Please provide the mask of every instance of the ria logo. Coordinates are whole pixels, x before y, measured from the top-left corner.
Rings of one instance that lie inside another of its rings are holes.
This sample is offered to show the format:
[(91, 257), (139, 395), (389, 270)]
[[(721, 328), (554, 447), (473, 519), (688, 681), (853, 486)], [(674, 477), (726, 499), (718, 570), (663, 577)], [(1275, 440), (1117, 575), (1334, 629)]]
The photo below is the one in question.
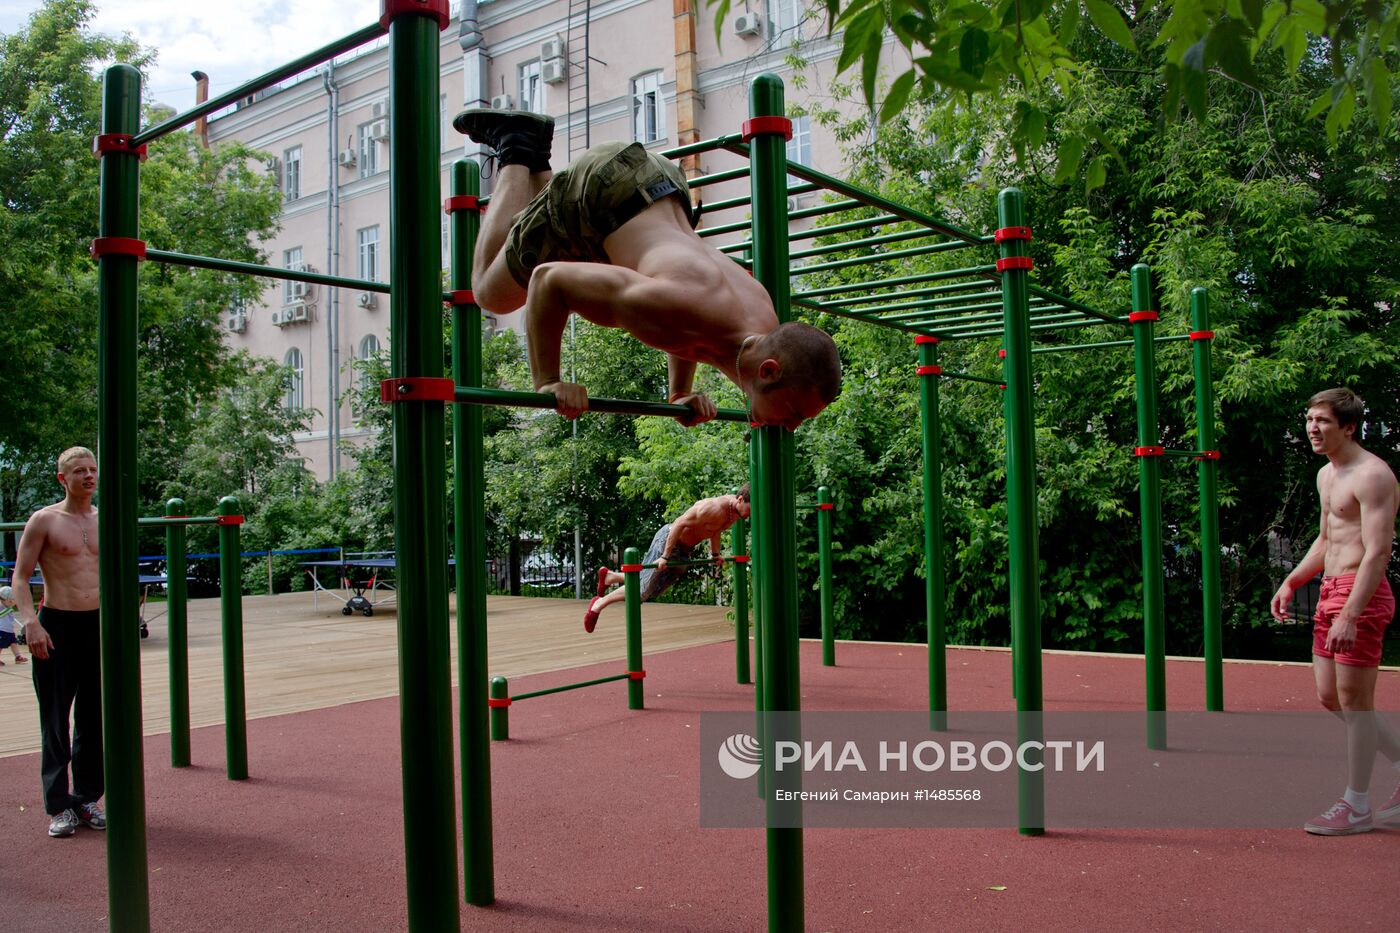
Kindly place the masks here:
[(721, 746), (718, 753), (718, 762), (725, 774), (734, 779), (743, 780), (754, 776), (760, 768), (761, 749), (757, 740), (748, 734), (740, 733), (730, 736)]

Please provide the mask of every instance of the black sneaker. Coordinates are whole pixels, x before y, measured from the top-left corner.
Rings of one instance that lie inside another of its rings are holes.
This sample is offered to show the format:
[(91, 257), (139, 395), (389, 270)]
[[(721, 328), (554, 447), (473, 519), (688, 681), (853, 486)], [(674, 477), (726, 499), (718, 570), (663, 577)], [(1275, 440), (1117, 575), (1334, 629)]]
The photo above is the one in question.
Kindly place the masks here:
[(81, 824), (95, 830), (105, 830), (107, 825), (104, 812), (100, 806), (94, 802), (80, 804), (76, 809), (76, 815)]
[(71, 836), (76, 833), (80, 822), (76, 810), (69, 808), (52, 817), (48, 830), (48, 836), (57, 838)]
[(491, 149), (502, 167), (514, 164), (528, 165), (532, 173), (548, 170), (554, 134), (554, 121), (552, 117), (528, 111), (470, 108), (458, 114), (453, 122), (454, 128), (472, 140)]

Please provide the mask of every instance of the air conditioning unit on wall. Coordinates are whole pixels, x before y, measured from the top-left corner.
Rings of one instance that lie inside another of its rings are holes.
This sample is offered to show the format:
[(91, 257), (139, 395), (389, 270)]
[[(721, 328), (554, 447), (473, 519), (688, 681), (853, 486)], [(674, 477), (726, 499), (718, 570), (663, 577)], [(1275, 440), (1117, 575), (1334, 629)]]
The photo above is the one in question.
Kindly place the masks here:
[(242, 334), (246, 331), (248, 322), (246, 313), (242, 312), (233, 312), (227, 317), (226, 324), (227, 330), (232, 333)]
[(387, 140), (389, 135), (389, 124), (387, 120), (382, 120), (372, 124), (369, 133), (370, 137), (375, 140)]
[(309, 283), (298, 281), (294, 281), (290, 283), (290, 294), (293, 299), (301, 299), (306, 297), (310, 292), (311, 287)]
[(366, 309), (374, 309), (377, 305), (377, 297), (376, 293), (368, 291), (362, 291), (357, 294), (356, 302), (358, 307)]
[(541, 65), (541, 77), (545, 84), (558, 84), (567, 80), (568, 70), (567, 61), (561, 57), (543, 61)]
[(490, 105), (492, 109), (512, 109), (513, 103), (512, 97), (508, 94), (501, 94), (491, 98)]
[(733, 31), (735, 35), (743, 37), (752, 37), (761, 36), (763, 29), (763, 17), (756, 13), (746, 13), (737, 16), (733, 22)]
[(279, 309), (274, 309), (271, 314), (271, 323), (276, 326), (280, 327), (285, 325), (287, 322), (284, 318), (284, 312)]
[(557, 35), (543, 42), (540, 47), (539, 57), (543, 60), (546, 60), (563, 57), (566, 52), (566, 44), (563, 37)]
[(357, 162), (357, 152), (352, 148), (348, 148), (339, 151), (337, 158), (337, 164), (342, 167), (354, 167)]
[(284, 311), (284, 323), (304, 322), (309, 320), (309, 306), (305, 303), (299, 303), (288, 306)]
[(377, 120), (387, 119), (389, 115), (389, 105), (387, 100), (381, 100), (372, 104), (371, 113), (371, 120)]

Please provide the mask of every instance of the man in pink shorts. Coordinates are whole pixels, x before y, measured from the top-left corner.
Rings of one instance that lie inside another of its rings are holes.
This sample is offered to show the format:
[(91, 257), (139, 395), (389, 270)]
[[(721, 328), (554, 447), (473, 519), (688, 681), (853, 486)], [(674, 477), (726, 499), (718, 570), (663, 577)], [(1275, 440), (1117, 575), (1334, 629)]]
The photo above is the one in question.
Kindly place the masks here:
[(1378, 822), (1400, 821), (1400, 786), (1373, 812), (1367, 791), (1377, 750), (1400, 770), (1400, 735), (1374, 711), (1374, 699), (1384, 631), (1395, 613), (1395, 600), (1385, 575), (1391, 552), (1400, 491), (1395, 475), (1385, 462), (1360, 446), (1357, 439), (1365, 404), (1351, 389), (1339, 388), (1319, 392), (1308, 401), (1306, 432), (1315, 453), (1326, 455), (1329, 462), (1318, 471), (1317, 486), (1321, 503), (1320, 535), (1271, 599), (1271, 612), (1284, 621), (1295, 590), (1321, 571), (1323, 579), (1315, 617), (1313, 663), (1319, 701), (1347, 724), (1348, 785), (1341, 800), (1304, 826), (1307, 832), (1319, 835), (1346, 835), (1367, 832)]

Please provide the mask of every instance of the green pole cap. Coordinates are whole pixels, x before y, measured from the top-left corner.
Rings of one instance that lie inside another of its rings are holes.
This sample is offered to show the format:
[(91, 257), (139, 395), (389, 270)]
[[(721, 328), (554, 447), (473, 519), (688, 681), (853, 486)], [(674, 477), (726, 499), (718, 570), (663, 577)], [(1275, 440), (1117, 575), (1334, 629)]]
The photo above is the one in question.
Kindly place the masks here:
[(240, 505), (238, 499), (234, 496), (230, 495), (220, 499), (219, 504), (219, 515), (236, 515), (240, 514)]
[(177, 498), (172, 498), (166, 501), (166, 516), (177, 516), (185, 514), (185, 510), (186, 506), (184, 500)]

